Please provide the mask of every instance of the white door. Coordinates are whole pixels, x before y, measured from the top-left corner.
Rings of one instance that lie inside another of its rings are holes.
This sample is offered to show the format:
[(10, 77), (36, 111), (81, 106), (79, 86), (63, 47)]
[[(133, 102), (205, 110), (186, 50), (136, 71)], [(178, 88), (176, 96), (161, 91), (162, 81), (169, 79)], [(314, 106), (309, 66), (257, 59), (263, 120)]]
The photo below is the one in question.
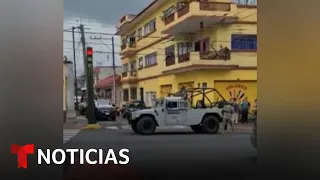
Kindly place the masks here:
[(186, 115), (186, 108), (182, 107), (180, 107), (181, 102), (177, 101), (173, 102), (169, 102), (166, 104), (165, 115), (165, 124), (168, 125), (183, 125), (185, 123)]
[(146, 106), (151, 107), (153, 104), (153, 100), (156, 99), (156, 93), (154, 92), (146, 92), (145, 95), (145, 102)]

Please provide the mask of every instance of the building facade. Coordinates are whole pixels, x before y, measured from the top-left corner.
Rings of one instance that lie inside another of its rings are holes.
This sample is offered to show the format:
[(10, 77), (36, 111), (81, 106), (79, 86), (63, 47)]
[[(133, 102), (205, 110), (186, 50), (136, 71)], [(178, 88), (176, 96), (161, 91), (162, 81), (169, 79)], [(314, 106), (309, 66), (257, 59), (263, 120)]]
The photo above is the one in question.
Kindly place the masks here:
[[(95, 67), (93, 71), (94, 75), (94, 84), (95, 84), (100, 80), (105, 79), (105, 78), (113, 75), (113, 67), (111, 66), (99, 66)], [(121, 66), (117, 66), (115, 67), (116, 73), (117, 74), (121, 74), (122, 72), (122, 68)]]
[(119, 108), (121, 105), (121, 77), (122, 67), (116, 67), (116, 75), (115, 79), (116, 87), (116, 94), (114, 98), (113, 93), (113, 68), (109, 66), (100, 66), (94, 68), (94, 84), (96, 95), (102, 98), (108, 99), (112, 102), (114, 102)]
[(65, 117), (68, 119), (73, 119), (77, 116), (75, 108), (75, 93), (74, 78), (73, 63), (70, 61), (64, 60), (63, 63), (64, 85), (63, 83), (64, 90), (63, 88), (63, 97)]
[[(123, 68), (122, 78), (123, 102), (132, 99), (141, 99), (151, 106), (152, 99), (166, 96), (170, 93), (177, 92), (181, 86), (190, 87), (212, 87), (217, 89), (225, 99), (234, 98), (242, 99), (246, 96), (252, 103), (257, 96), (257, 6), (256, 1), (244, 0), (190, 0), (186, 1), (176, 0), (155, 0), (141, 12), (136, 15), (125, 15), (119, 22), (117, 34), (122, 36), (121, 57)], [(211, 96), (214, 100), (220, 98), (214, 92)]]

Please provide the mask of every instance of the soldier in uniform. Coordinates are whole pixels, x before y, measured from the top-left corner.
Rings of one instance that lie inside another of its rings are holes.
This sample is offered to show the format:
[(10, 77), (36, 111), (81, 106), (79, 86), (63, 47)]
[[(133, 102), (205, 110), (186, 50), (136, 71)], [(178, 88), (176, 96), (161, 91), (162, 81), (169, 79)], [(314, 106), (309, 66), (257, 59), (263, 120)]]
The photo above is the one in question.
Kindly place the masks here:
[(233, 103), (231, 99), (230, 102), (227, 102), (222, 111), (223, 117), (223, 127), (222, 134), (224, 134), (224, 132), (227, 128), (227, 126), (229, 123), (233, 132), (233, 126), (232, 121), (233, 117), (234, 109), (232, 105)]

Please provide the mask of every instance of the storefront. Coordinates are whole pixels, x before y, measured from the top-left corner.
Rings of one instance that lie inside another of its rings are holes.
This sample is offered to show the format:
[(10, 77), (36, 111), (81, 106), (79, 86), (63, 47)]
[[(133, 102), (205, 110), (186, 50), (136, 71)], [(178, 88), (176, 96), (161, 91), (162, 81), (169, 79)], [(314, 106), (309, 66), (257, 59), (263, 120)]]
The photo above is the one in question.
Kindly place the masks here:
[(249, 102), (253, 105), (254, 103), (254, 101), (257, 97), (257, 81), (215, 81), (214, 84), (215, 89), (217, 89), (226, 100), (229, 100), (231, 98), (236, 98), (238, 101), (239, 102), (245, 98), (246, 97), (247, 97)]

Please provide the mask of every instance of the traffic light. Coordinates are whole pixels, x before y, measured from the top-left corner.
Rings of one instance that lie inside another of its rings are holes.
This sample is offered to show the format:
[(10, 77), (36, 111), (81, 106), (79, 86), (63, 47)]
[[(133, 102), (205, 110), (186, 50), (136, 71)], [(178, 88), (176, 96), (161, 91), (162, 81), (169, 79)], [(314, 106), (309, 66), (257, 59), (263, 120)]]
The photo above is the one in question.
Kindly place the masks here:
[(93, 51), (92, 47), (87, 47), (86, 53), (87, 57), (88, 63), (92, 63), (92, 59)]

